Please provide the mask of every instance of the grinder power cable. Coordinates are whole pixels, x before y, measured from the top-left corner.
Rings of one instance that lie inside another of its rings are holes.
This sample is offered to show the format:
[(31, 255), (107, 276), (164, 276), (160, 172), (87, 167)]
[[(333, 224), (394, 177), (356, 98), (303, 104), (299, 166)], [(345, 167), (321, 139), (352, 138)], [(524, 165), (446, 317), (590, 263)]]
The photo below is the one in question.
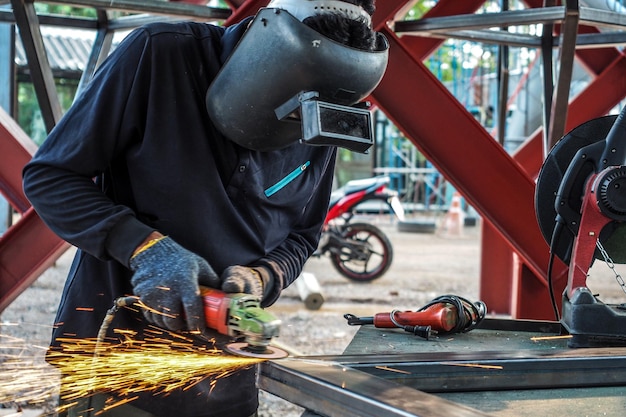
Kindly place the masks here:
[[(288, 352), (280, 348), (270, 345), (273, 338), (278, 336), (281, 323), (275, 316), (260, 307), (260, 298), (253, 295), (241, 293), (226, 293), (220, 290), (205, 287), (201, 287), (201, 295), (204, 307), (205, 319), (207, 327), (221, 334), (233, 337), (236, 341), (226, 345), (225, 349), (228, 353), (238, 356), (271, 360), (283, 358), (288, 356)], [(141, 308), (146, 308), (138, 297), (131, 296), (117, 298), (112, 306), (108, 311), (98, 332), (96, 348), (96, 356), (100, 350), (99, 347), (106, 336), (108, 328), (116, 313), (121, 307), (134, 306)]]

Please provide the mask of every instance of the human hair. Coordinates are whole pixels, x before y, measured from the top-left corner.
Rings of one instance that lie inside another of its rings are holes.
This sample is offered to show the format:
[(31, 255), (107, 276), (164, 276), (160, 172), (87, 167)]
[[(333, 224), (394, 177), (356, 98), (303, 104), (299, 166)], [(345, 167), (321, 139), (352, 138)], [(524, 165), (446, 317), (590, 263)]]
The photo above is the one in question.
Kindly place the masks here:
[[(303, 20), (305, 24), (327, 37), (348, 46), (364, 50), (371, 51), (379, 49), (377, 33), (370, 26), (364, 17), (358, 20), (351, 19), (339, 13), (324, 13), (309, 17)], [(361, 7), (371, 16), (375, 11), (374, 0), (345, 0), (345, 2), (357, 5)]]

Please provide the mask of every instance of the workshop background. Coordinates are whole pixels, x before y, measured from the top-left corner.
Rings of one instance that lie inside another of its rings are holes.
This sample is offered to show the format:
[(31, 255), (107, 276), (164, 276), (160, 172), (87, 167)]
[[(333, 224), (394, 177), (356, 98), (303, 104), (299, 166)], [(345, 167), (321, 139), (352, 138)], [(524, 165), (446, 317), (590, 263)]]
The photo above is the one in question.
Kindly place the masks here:
[[(311, 260), (306, 267), (318, 280), (326, 300), (318, 311), (306, 310), (295, 286), (287, 290), (273, 311), (284, 321), (281, 340), (304, 354), (340, 354), (352, 340), (357, 328), (346, 326), (343, 313), (370, 314), (393, 309), (417, 309), (436, 296), (450, 293), (486, 303), (490, 317), (554, 320), (548, 289), (549, 248), (535, 212), (536, 181), (547, 153), (565, 133), (586, 121), (621, 112), (626, 95), (625, 22), (624, 2), (609, 0), (554, 1), (478, 0), (379, 0), (373, 24), (391, 41), (388, 73), (371, 98), (376, 110), (376, 145), (367, 156), (341, 152), (336, 176), (338, 187), (353, 179), (387, 174), (408, 215), (402, 227), (390, 213), (361, 213), (363, 219), (382, 228), (392, 241), (395, 254), (391, 269), (380, 279), (360, 286), (337, 274), (326, 257)], [(156, 18), (189, 18), (229, 24), (257, 11), (267, 0), (238, 0), (211, 2), (209, 8), (196, 2), (124, 1), (113, 7), (107, 0), (85, 0), (50, 6), (44, 1), (0, 0), (0, 46), (0, 74), (0, 81), (11, 88), (0, 90), (0, 189), (5, 199), (0, 201), (0, 260), (0, 334), (23, 339), (25, 350), (37, 353), (45, 346), (72, 250), (46, 230), (21, 192), (20, 170), (72, 100), (74, 92), (87, 82), (95, 66), (124, 32), (140, 22)], [(606, 303), (624, 304), (623, 265), (613, 270), (600, 258), (591, 268), (586, 285)], [(463, 234), (452, 235), (441, 228), (456, 192), (463, 196)], [(299, 416), (299, 409), (264, 394), (261, 416)], [(568, 267), (557, 260), (552, 271), (557, 295), (564, 289)], [(609, 415), (616, 410), (580, 409), (580, 415)], [(90, 32), (88, 38), (77, 34), (75, 28)], [(412, 338), (410, 343), (440, 343)], [(71, 9), (72, 17), (55, 15)], [(598, 400), (598, 408), (610, 402)]]

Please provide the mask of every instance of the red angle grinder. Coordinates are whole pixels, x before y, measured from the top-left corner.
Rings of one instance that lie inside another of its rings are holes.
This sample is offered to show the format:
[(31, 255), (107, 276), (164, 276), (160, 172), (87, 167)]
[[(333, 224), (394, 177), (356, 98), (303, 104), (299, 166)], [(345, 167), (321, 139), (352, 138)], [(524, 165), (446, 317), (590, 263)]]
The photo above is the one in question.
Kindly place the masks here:
[[(219, 290), (201, 286), (201, 295), (204, 306), (205, 320), (207, 327), (225, 335), (238, 339), (238, 341), (225, 345), (225, 351), (238, 356), (266, 359), (277, 359), (287, 357), (289, 353), (281, 349), (270, 345), (272, 338), (278, 336), (281, 323), (278, 319), (261, 307), (259, 298), (249, 294), (237, 293), (226, 293)], [(127, 296), (116, 299), (113, 305), (108, 311), (98, 332), (96, 352), (100, 343), (104, 341), (109, 326), (119, 308), (131, 305), (140, 308), (145, 307), (136, 296)]]
[(470, 331), (482, 322), (486, 314), (486, 306), (481, 300), (473, 303), (466, 299), (455, 295), (444, 295), (434, 299), (425, 306), (416, 311), (402, 311), (394, 310), (390, 312), (378, 313), (371, 317), (360, 317), (350, 314), (344, 315), (350, 325), (365, 325), (372, 324), (378, 328), (401, 328), (408, 332), (427, 339), (436, 334), (443, 335)]
[(242, 342), (231, 343), (226, 346), (226, 350), (234, 355), (266, 359), (277, 359), (287, 357), (288, 352), (270, 345), (273, 337), (278, 336), (281, 322), (271, 314), (260, 307), (260, 299), (252, 295), (237, 293), (227, 293), (212, 288), (202, 287), (201, 294), (204, 304), (204, 309), (207, 327), (213, 329), (222, 334), (237, 338), (243, 338)]

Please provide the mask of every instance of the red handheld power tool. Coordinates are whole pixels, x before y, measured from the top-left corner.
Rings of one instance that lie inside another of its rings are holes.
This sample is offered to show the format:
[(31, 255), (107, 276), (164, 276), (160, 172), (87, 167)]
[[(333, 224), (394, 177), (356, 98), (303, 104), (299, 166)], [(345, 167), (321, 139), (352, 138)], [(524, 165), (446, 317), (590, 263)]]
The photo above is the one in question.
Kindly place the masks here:
[[(275, 317), (260, 306), (260, 299), (254, 295), (239, 293), (226, 293), (219, 290), (201, 286), (201, 296), (204, 304), (205, 322), (207, 327), (225, 335), (242, 340), (229, 344), (225, 346), (226, 351), (235, 355), (265, 359), (277, 359), (287, 357), (288, 352), (270, 345), (273, 337), (278, 336), (281, 322)], [(140, 302), (139, 298), (134, 296), (124, 296), (116, 299), (113, 305), (108, 311), (99, 330), (97, 338), (98, 345), (104, 341), (108, 329), (118, 309), (122, 307), (133, 306), (143, 308), (147, 307)]]
[(378, 328), (401, 328), (410, 333), (429, 339), (432, 334), (446, 334), (466, 332), (476, 327), (484, 318), (486, 314), (486, 306), (481, 300), (473, 303), (461, 297), (452, 295), (445, 295), (435, 299), (417, 311), (402, 311), (394, 310), (390, 312), (378, 313), (371, 317), (358, 317), (351, 314), (344, 315), (350, 325), (363, 325), (372, 324)]
[(216, 289), (201, 287), (201, 296), (203, 300), (206, 323), (207, 327), (217, 331), (222, 334), (237, 338), (243, 338), (242, 342), (231, 343), (226, 346), (226, 350), (231, 353), (240, 356), (268, 359), (276, 359), (288, 356), (286, 351), (270, 345), (273, 337), (278, 336), (281, 322), (275, 317), (260, 306), (260, 299), (250, 294), (236, 293), (226, 293)]

